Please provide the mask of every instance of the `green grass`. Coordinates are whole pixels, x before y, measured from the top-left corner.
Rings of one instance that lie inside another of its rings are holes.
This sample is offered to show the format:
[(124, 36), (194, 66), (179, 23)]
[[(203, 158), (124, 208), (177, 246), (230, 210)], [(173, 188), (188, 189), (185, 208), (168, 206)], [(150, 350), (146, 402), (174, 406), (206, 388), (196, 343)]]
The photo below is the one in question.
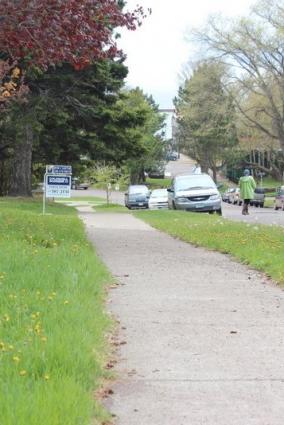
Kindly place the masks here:
[(284, 283), (284, 228), (276, 226), (251, 225), (229, 221), (217, 216), (213, 216), (205, 214), (191, 213), (179, 211), (143, 211), (134, 213), (136, 216), (144, 220), (156, 228), (188, 242), (214, 250), (233, 255), (242, 262), (264, 272), (283, 285)]
[(274, 208), (275, 202), (275, 198), (273, 197), (268, 197), (266, 196), (265, 198), (264, 207), (269, 208)]
[(170, 187), (171, 183), (171, 179), (169, 178), (161, 179), (147, 178), (146, 180), (146, 184), (151, 190), (156, 189), (162, 188), (166, 188)]
[(275, 187), (281, 186), (281, 180), (280, 182), (276, 180), (271, 177), (264, 177), (262, 182), (262, 186), (265, 188), (277, 188)]
[(125, 206), (117, 204), (112, 203), (106, 204), (108, 203), (103, 203), (103, 204), (95, 206), (94, 209), (94, 210), (98, 212), (102, 212), (121, 213), (126, 213), (130, 211), (125, 207)]
[(85, 202), (96, 203), (100, 204), (101, 203), (105, 203), (105, 199), (100, 197), (90, 196), (84, 196), (80, 197), (62, 198), (57, 199), (56, 202), (64, 203), (73, 202), (80, 202), (84, 203)]
[(111, 279), (109, 274), (86, 239), (83, 225), (77, 217), (74, 209), (53, 203), (48, 206), (48, 210), (52, 215), (41, 216), (41, 202), (18, 200), (14, 201), (6, 198), (0, 200), (0, 396), (0, 425), (89, 425), (95, 417), (98, 424), (108, 416), (94, 399), (94, 391), (99, 385), (102, 378), (106, 376), (104, 369), (106, 350), (105, 333), (110, 325), (110, 320), (103, 310), (105, 291), (105, 286)]

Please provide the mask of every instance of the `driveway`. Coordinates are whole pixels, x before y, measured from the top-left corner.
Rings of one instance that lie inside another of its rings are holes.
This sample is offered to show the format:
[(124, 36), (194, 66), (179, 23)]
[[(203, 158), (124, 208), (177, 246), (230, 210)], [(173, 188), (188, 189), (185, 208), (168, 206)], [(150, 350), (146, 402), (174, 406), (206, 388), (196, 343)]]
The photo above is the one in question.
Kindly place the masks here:
[(107, 399), (106, 406), (115, 415), (114, 423), (118, 425), (283, 425), (284, 411), (284, 301), (284, 293), (261, 275), (221, 254), (194, 247), (155, 230), (130, 214), (106, 214), (82, 212), (81, 216), (86, 225), (89, 237), (96, 247), (97, 251), (118, 282), (116, 289), (112, 289), (108, 306), (119, 322), (117, 380), (113, 385), (113, 394)]

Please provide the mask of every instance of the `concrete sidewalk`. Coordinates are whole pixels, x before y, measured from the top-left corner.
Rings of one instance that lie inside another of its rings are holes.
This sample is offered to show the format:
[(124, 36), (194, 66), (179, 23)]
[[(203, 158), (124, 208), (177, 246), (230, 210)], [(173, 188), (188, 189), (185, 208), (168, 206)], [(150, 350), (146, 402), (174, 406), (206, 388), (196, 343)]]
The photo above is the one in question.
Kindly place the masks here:
[(159, 232), (128, 214), (91, 214), (82, 212), (81, 216), (86, 224), (89, 237), (94, 243), (99, 254), (120, 284), (111, 294), (111, 310), (120, 322), (122, 340), (128, 343), (119, 347), (118, 380), (113, 387), (114, 393), (107, 401), (107, 406), (116, 416), (115, 424), (123, 425), (284, 425), (284, 294), (282, 290), (266, 282), (261, 275), (233, 261), (227, 256), (197, 248)]

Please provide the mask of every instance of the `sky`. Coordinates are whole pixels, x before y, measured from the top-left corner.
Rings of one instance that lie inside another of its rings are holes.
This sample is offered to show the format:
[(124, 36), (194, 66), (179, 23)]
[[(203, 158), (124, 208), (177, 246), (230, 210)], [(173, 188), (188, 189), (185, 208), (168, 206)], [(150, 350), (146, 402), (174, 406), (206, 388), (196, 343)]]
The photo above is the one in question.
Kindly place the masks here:
[(193, 57), (195, 46), (190, 45), (186, 38), (192, 28), (202, 27), (206, 22), (210, 14), (221, 13), (225, 16), (240, 16), (248, 14), (250, 6), (255, 3), (255, 0), (238, 0), (234, 2), (227, 0), (139, 0), (128, 0), (126, 8), (131, 10), (136, 8), (137, 2), (146, 9), (150, 7), (152, 11), (152, 15), (146, 18), (142, 26), (134, 32), (130, 31), (123, 31), (119, 45), (127, 55), (126, 65), (130, 68), (126, 84), (130, 87), (141, 87), (145, 93), (153, 95), (156, 102), (161, 108), (173, 108), (172, 100), (176, 95), (186, 66)]

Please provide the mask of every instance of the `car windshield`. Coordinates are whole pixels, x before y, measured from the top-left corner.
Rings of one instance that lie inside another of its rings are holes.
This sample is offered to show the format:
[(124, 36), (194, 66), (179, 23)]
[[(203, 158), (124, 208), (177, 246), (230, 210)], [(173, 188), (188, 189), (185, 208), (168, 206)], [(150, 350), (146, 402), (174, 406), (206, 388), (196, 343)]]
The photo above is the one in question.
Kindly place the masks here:
[(157, 189), (159, 190), (154, 190), (151, 194), (151, 198), (166, 197), (168, 196), (167, 190), (165, 189)]
[(215, 183), (214, 182), (209, 175), (193, 175), (181, 177), (176, 180), (176, 190), (179, 191), (193, 190), (206, 189), (215, 189), (216, 187)]

